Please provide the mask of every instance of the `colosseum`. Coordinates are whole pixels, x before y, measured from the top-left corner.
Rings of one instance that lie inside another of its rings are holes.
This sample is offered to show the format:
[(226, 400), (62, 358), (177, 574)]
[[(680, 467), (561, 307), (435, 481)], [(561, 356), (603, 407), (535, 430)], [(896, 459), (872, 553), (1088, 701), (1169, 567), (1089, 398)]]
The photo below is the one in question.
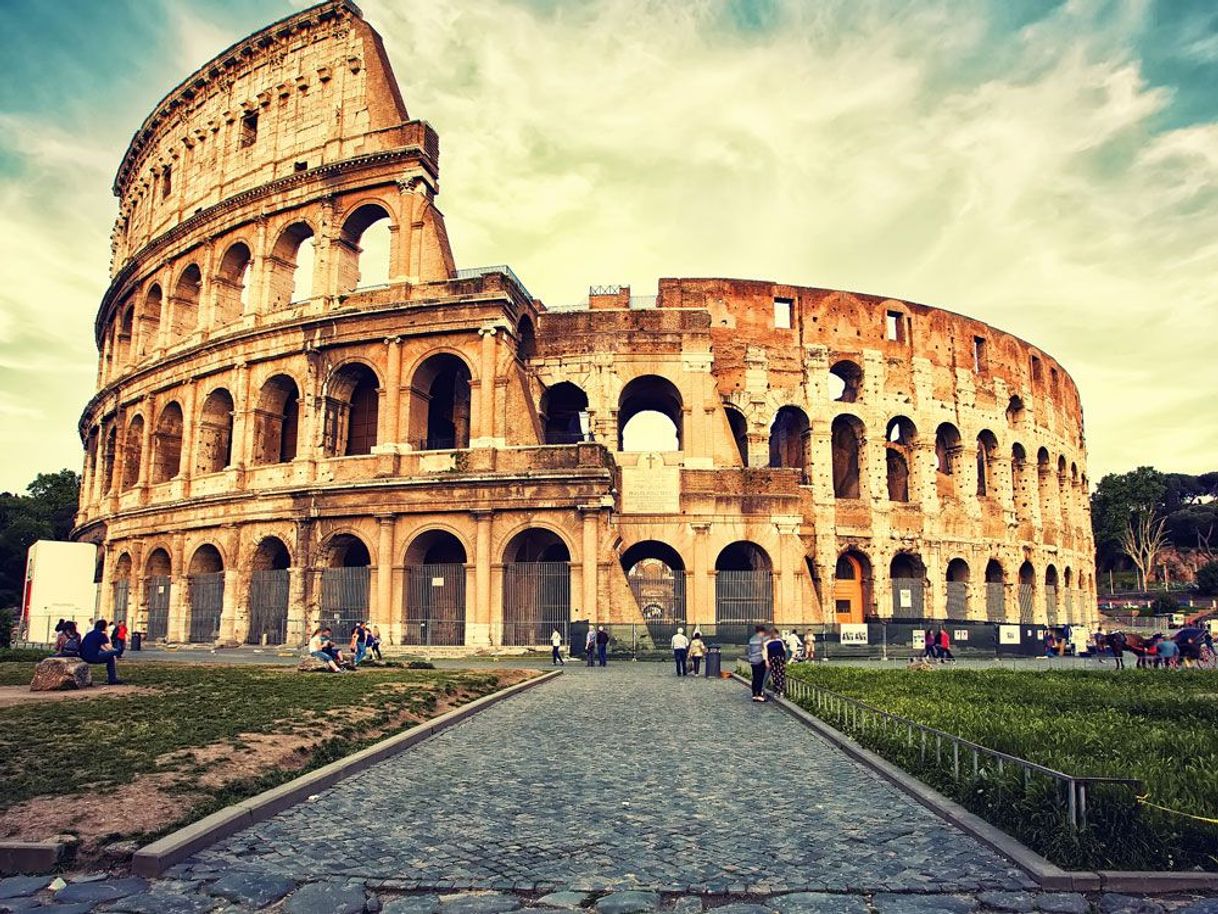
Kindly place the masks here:
[(758, 620), (827, 627), (889, 619), (1047, 624), (1094, 619), (1093, 555), (1080, 398), (1070, 375), (1047, 353), (990, 325), (947, 311), (897, 299), (763, 281), (662, 278), (654, 295), (636, 295), (627, 287), (593, 287), (579, 308), (546, 308), (507, 266), (457, 268), (438, 203), (439, 140), (429, 123), (411, 118), (379, 37), (349, 0), (330, 0), (285, 18), (225, 50), (166, 95), (135, 133), (117, 172), (112, 277), (97, 314), (98, 388), (79, 421), (86, 456), (76, 538), (101, 546), (102, 612), (169, 641), (297, 645), (313, 625), (372, 619), (389, 643), (477, 649), (548, 642), (552, 630), (581, 620), (651, 631), (680, 622), (723, 634)]

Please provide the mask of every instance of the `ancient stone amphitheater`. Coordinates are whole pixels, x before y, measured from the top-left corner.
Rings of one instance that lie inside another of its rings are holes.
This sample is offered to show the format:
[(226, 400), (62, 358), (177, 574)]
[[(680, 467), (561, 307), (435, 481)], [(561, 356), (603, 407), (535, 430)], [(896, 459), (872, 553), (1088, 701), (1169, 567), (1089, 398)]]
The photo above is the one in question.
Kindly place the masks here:
[(543, 643), (573, 620), (661, 626), (683, 621), (712, 629), (764, 619), (795, 625), (924, 618), (1042, 623), (1094, 617), (1093, 555), (1079, 394), (1063, 367), (1038, 348), (972, 318), (900, 300), (763, 281), (664, 278), (653, 297), (616, 287), (591, 288), (585, 308), (546, 309), (507, 267), (457, 268), (438, 206), (439, 140), (431, 125), (410, 118), (379, 37), (351, 2), (332, 0), (286, 18), (229, 48), (169, 92), (134, 135), (117, 175), (112, 280), (97, 313), (98, 389), (79, 421), (86, 454), (77, 538), (101, 545), (102, 614), (127, 617), (153, 639), (297, 644), (321, 620), (344, 630), (358, 617), (374, 620), (390, 644), (474, 645)]

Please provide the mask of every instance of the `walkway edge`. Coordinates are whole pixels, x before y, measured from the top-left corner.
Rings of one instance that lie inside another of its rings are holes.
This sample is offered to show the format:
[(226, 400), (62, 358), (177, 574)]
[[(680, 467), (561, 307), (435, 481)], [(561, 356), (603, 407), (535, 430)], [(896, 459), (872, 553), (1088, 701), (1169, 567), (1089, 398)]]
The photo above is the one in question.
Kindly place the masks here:
[(561, 674), (562, 670), (554, 670), (479, 698), (352, 754), (248, 799), (220, 810), (180, 829), (138, 850), (132, 857), (132, 873), (153, 878), (202, 849), (247, 827), (265, 820), (314, 794), (399, 752), (431, 737), (496, 703), (547, 682)]

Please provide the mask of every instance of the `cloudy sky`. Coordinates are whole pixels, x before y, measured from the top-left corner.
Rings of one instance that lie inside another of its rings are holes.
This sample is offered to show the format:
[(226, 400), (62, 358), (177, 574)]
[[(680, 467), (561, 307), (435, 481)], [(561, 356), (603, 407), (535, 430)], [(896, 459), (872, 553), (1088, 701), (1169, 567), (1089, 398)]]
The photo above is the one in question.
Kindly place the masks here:
[[(1083, 391), (1092, 478), (1145, 463), (1192, 473), (1218, 468), (1218, 39), (1218, 14), (1210, 0), (950, 0), (735, 0), (362, 0), (365, 15), (384, 36), (412, 116), (429, 120), (442, 135), (442, 206), (459, 266), (510, 263), (533, 292), (554, 305), (578, 301), (591, 283), (627, 283), (647, 295), (659, 276), (739, 276), (881, 293), (962, 311), (1034, 341), (1066, 364)], [(36, 472), (82, 463), (75, 421), (93, 389), (96, 361), (91, 322), (107, 280), (108, 236), (116, 211), (109, 187), (129, 136), (163, 93), (224, 47), (306, 3), (272, 0), (2, 0), (0, 9), (0, 286), (0, 489), (22, 489)]]

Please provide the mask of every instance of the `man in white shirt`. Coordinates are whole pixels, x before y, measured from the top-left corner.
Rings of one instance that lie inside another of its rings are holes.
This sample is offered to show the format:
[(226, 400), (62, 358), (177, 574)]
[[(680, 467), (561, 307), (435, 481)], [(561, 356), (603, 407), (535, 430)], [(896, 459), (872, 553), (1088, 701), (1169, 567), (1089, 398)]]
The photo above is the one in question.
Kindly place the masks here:
[(786, 634), (786, 644), (790, 659), (795, 660), (801, 659), (803, 644), (798, 635), (793, 629)]
[(562, 634), (556, 629), (554, 629), (551, 636), (552, 652), (552, 665), (565, 665), (565, 662), (561, 655)]
[(673, 651), (677, 675), (682, 677), (687, 675), (687, 661), (690, 642), (684, 633), (684, 629), (679, 627), (671, 640), (671, 646)]

